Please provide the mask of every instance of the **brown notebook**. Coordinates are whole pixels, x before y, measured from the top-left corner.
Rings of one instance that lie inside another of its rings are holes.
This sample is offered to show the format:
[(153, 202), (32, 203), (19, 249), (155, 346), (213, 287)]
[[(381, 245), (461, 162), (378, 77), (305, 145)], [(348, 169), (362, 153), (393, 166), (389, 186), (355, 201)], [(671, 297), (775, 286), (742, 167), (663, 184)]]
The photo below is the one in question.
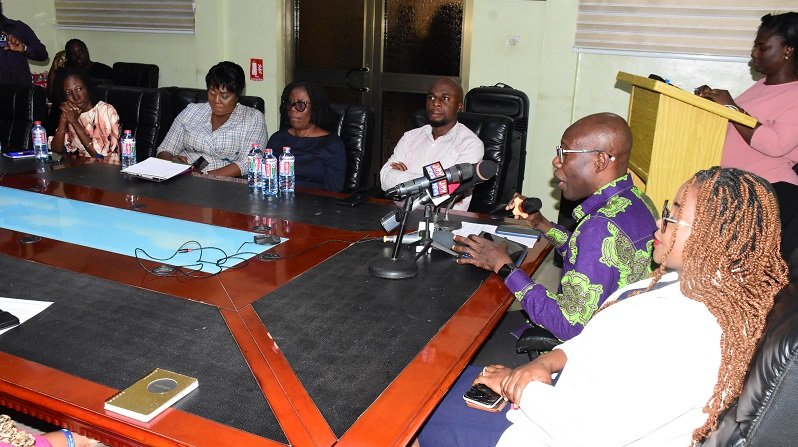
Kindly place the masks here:
[(144, 422), (148, 422), (164, 410), (198, 387), (198, 379), (162, 369), (158, 368), (129, 387), (107, 400), (104, 405), (104, 409)]

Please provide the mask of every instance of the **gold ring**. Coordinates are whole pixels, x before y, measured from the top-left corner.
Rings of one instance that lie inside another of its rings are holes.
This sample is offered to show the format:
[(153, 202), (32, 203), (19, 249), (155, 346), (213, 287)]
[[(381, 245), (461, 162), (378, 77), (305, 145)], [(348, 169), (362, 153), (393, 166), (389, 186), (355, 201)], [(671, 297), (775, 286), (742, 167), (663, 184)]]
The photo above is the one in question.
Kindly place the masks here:
[(484, 367), (483, 368), (483, 369), (481, 373), (482, 376), (485, 376), (486, 372), (486, 370), (487, 366), (486, 366)]

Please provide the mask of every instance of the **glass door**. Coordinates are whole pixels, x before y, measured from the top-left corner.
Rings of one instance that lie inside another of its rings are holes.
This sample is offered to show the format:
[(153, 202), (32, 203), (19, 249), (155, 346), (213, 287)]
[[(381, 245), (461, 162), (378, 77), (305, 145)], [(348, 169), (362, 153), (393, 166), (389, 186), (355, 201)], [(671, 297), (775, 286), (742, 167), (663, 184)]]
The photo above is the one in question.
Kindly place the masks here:
[(463, 0), (292, 0), (290, 13), (293, 48), (293, 80), (313, 81), (325, 87), (332, 101), (369, 106), (375, 113), (375, 132), (369, 164), (363, 178), (368, 186), (377, 185), (379, 169), (392, 152), (395, 145), (404, 132), (416, 127), (413, 117), (415, 112), (423, 108), (428, 87), (440, 76), (460, 77), (463, 19)]

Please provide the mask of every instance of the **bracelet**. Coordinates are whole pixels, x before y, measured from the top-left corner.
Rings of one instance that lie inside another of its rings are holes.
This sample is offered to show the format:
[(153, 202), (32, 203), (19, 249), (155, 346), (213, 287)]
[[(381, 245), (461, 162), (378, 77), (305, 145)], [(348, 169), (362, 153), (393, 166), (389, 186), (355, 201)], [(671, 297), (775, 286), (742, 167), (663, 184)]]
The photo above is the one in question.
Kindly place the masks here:
[(73, 436), (70, 430), (66, 429), (61, 429), (61, 430), (66, 438), (67, 443), (68, 447), (75, 447), (75, 441)]
[(507, 277), (516, 269), (515, 265), (511, 263), (508, 263), (504, 265), (498, 270), (497, 274), (502, 281), (506, 281)]

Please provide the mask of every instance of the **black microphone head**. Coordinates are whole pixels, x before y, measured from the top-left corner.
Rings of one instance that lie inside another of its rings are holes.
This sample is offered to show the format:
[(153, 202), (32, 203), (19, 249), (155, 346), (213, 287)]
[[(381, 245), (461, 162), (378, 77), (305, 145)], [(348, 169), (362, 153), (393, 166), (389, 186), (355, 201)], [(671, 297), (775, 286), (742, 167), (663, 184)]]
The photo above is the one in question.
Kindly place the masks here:
[(539, 211), (542, 206), (542, 202), (539, 198), (531, 197), (523, 200), (521, 204), (521, 208), (524, 213), (528, 214), (532, 214)]
[(491, 160), (481, 160), (476, 166), (476, 173), (479, 178), (483, 181), (490, 179), (497, 175), (498, 171), (498, 164)]
[(474, 165), (467, 163), (460, 163), (451, 167), (447, 170), (449, 175), (447, 175), (447, 180), (450, 182), (462, 182), (468, 180), (472, 178), (474, 174)]

